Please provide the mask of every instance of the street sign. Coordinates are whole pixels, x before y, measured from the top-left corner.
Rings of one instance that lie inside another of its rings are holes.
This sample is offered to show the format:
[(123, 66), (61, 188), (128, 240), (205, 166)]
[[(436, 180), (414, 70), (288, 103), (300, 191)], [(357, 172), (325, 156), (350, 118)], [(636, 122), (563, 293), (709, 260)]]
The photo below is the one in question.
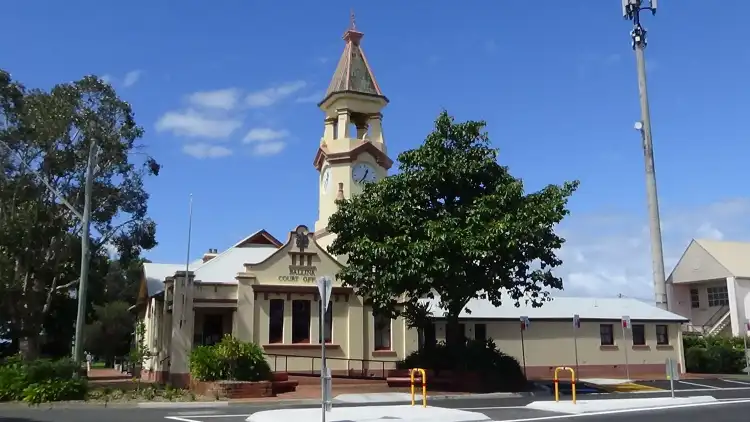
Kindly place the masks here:
[(521, 316), (520, 318), (521, 324), (521, 329), (525, 331), (526, 330), (530, 327), (530, 321), (529, 317), (525, 316)]
[(678, 364), (676, 360), (667, 357), (666, 362), (666, 376), (668, 380), (676, 381), (680, 381), (680, 376)]
[(329, 276), (322, 276), (317, 279), (317, 285), (319, 292), (322, 305), (321, 309), (323, 314), (326, 312), (329, 305), (332, 289), (332, 278)]
[(631, 320), (629, 316), (623, 316), (622, 319), (622, 327), (625, 329), (627, 329), (631, 328)]

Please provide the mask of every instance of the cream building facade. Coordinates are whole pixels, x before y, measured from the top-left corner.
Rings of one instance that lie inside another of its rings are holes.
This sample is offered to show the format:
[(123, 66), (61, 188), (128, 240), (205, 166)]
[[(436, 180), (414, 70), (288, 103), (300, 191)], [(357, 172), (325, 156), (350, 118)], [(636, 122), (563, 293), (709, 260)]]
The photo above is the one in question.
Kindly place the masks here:
[(686, 332), (702, 334), (719, 334), (731, 336), (747, 336), (750, 319), (750, 256), (750, 243), (699, 239), (693, 239), (688, 246), (667, 280), (668, 304), (670, 310), (691, 320), (683, 327)]
[[(146, 327), (146, 343), (154, 355), (144, 366), (145, 376), (183, 386), (189, 382), (189, 356), (194, 346), (215, 343), (226, 334), (261, 345), (273, 370), (302, 373), (320, 369), (319, 349), (324, 342), (333, 373), (363, 376), (384, 376), (385, 372), (419, 346), (417, 330), (409, 329), (404, 319), (386, 320), (375, 316), (351, 288), (335, 283), (330, 307), (320, 330), (320, 300), (315, 282), (318, 276), (336, 274), (346, 260), (326, 253), (334, 237), (327, 230), (327, 221), (336, 210), (336, 199), (349, 198), (361, 192), (363, 185), (384, 178), (393, 164), (387, 153), (382, 123), (384, 109), (388, 101), (378, 85), (360, 44), (363, 34), (352, 27), (344, 35), (345, 47), (320, 108), (324, 115), (324, 129), (313, 163), (319, 174), (319, 215), (312, 230), (303, 224), (295, 228), (281, 241), (262, 229), (222, 252), (212, 249), (190, 265), (145, 263), (137, 310)], [(577, 364), (598, 373), (621, 371), (629, 351), (632, 373), (660, 371), (667, 356), (683, 361), (679, 326), (687, 319), (629, 299), (609, 299), (606, 315), (596, 303), (559, 298), (541, 308), (494, 307), (488, 303), (470, 304), (484, 311), (461, 315), (466, 338), (494, 338), (502, 350), (524, 362), (531, 375), (547, 376), (553, 366)], [(621, 315), (629, 315), (639, 328), (623, 338), (617, 328)], [(428, 341), (444, 339), (445, 326), (438, 310)], [(578, 355), (573, 355), (572, 315), (580, 314), (582, 323), (577, 332)], [(525, 313), (533, 322), (522, 341), (518, 321)]]

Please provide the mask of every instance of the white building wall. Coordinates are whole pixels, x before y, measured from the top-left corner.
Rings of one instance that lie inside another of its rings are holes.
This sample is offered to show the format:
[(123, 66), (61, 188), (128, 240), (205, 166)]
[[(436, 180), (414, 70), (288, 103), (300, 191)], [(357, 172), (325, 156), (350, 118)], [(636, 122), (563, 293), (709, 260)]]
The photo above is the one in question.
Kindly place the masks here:
[(730, 316), (731, 320), (732, 334), (736, 336), (740, 336), (747, 335), (746, 323), (750, 317), (750, 279), (746, 279), (731, 277), (727, 278), (727, 280), (730, 302), (730, 308), (734, 308)]

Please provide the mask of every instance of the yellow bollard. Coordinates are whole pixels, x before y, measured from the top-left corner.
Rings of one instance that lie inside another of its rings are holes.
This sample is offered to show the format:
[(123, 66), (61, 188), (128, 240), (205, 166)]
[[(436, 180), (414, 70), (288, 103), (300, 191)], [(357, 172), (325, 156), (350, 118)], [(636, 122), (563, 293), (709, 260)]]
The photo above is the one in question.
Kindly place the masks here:
[(411, 392), (411, 405), (414, 406), (415, 404), (415, 372), (419, 372), (421, 376), (422, 389), (423, 401), (423, 407), (427, 407), (427, 391), (426, 386), (427, 382), (426, 371), (420, 368), (414, 368), (410, 370)]
[(571, 375), (572, 403), (576, 405), (576, 380), (575, 369), (568, 367), (556, 367), (554, 373), (554, 389), (555, 401), (559, 403), (559, 372), (563, 370), (565, 371), (569, 371)]

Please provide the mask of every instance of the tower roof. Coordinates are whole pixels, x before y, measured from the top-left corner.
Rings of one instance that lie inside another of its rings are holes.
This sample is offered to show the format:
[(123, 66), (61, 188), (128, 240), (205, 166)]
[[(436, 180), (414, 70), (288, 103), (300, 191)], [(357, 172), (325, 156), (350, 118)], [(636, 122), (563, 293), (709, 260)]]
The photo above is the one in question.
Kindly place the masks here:
[(345, 47), (337, 66), (324, 98), (318, 105), (321, 105), (332, 96), (339, 93), (353, 93), (366, 95), (380, 97), (387, 101), (378, 84), (361, 47), (360, 42), (364, 35), (362, 32), (357, 31), (354, 14), (352, 12), (351, 17), (350, 27), (344, 34)]

